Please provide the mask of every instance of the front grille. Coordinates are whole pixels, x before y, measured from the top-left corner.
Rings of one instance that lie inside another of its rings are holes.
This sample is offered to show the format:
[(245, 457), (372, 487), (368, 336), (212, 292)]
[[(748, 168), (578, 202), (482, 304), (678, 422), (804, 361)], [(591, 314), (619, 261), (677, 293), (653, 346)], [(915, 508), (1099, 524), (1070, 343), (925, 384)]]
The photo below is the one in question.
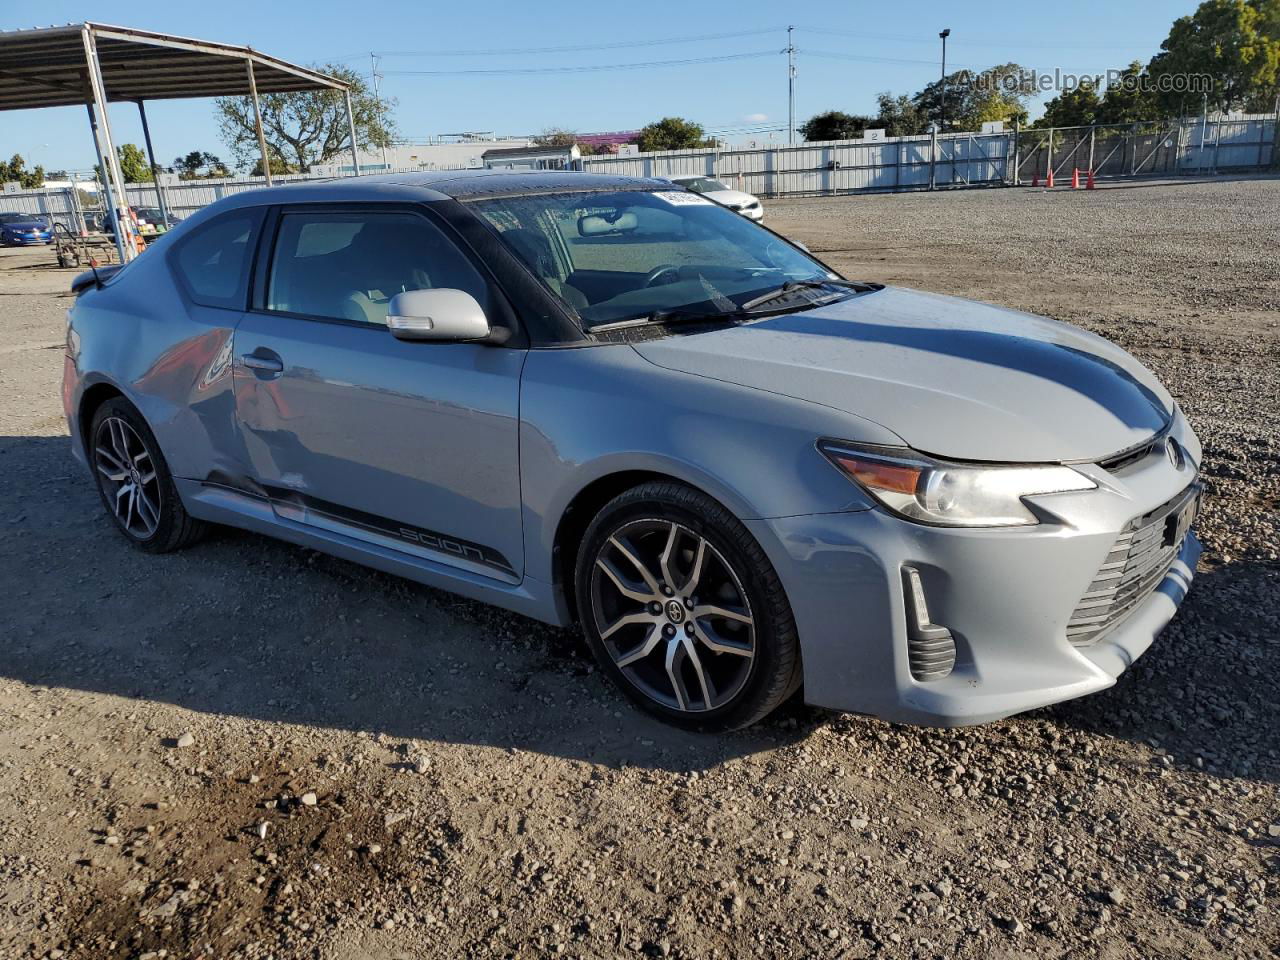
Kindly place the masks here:
[(1149, 596), (1164, 578), (1175, 559), (1195, 517), (1200, 487), (1195, 483), (1172, 500), (1126, 524), (1067, 624), (1066, 636), (1074, 646), (1085, 647), (1094, 644), (1106, 633), (1115, 627)]

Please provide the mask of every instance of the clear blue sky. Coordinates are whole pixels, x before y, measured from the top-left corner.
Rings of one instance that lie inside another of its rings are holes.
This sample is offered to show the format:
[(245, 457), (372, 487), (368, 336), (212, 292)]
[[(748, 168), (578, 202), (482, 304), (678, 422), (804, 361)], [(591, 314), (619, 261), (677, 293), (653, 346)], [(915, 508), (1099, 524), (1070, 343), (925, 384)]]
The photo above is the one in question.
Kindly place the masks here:
[[(414, 138), (469, 129), (519, 135), (558, 125), (583, 132), (633, 129), (663, 115), (680, 114), (713, 129), (787, 123), (785, 56), (617, 71), (503, 76), (417, 76), (395, 72), (614, 64), (725, 56), (783, 49), (787, 23), (795, 24), (798, 53), (797, 122), (826, 108), (873, 114), (877, 91), (914, 92), (938, 76), (939, 29), (949, 28), (948, 69), (1013, 61), (1043, 71), (1102, 72), (1154, 54), (1175, 18), (1193, 11), (1198, 0), (1096, 0), (1017, 5), (940, 2), (883, 3), (741, 0), (736, 4), (586, 2), (490, 2), (223, 0), (211, 3), (119, 3), (112, 0), (43, 0), (35, 4), (3, 4), (0, 30), (92, 20), (250, 46), (304, 65), (340, 60), (368, 74), (370, 51), (411, 53), (382, 59), (383, 92), (398, 101), (395, 113), (401, 135)], [(95, 161), (83, 107), (0, 113), (0, 155), (17, 153), (48, 168), (89, 168)], [(218, 137), (211, 100), (157, 102), (147, 109), (161, 163), (195, 148), (229, 157)], [(556, 47), (692, 37), (759, 30), (769, 33), (690, 42), (553, 53), (434, 56), (429, 51)], [(142, 142), (135, 107), (120, 104), (111, 110), (117, 142)], [(837, 60), (817, 53), (866, 58)]]

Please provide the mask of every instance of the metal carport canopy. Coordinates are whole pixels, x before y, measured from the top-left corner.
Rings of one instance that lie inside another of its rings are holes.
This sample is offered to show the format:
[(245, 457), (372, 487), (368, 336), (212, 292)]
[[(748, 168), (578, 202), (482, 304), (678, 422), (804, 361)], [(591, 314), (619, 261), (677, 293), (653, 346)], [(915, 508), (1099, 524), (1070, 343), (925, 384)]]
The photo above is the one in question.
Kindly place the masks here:
[(123, 261), (133, 256), (132, 234), (125, 211), (124, 186), (105, 108), (107, 102), (133, 102), (139, 104), (153, 172), (156, 166), (142, 103), (147, 100), (245, 95), (253, 98), (264, 174), (270, 183), (270, 167), (258, 111), (257, 94), (329, 89), (342, 91), (346, 97), (353, 156), (357, 154), (348, 85), (332, 77), (258, 52), (249, 47), (216, 43), (112, 25), (86, 22), (52, 27), (0, 32), (0, 110), (87, 105), (99, 155), (108, 192), (121, 198), (111, 204), (118, 217), (116, 236)]

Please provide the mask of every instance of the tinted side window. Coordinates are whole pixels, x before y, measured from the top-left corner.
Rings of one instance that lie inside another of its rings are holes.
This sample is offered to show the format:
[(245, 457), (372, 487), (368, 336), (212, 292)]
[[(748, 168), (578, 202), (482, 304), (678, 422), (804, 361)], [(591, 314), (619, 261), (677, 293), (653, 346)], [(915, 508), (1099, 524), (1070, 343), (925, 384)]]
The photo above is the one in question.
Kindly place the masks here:
[(250, 209), (230, 212), (197, 228), (180, 242), (173, 251), (170, 261), (192, 300), (204, 306), (243, 310), (246, 302), (246, 289), (261, 213), (259, 209)]
[(282, 214), (268, 279), (267, 308), (312, 317), (385, 325), (390, 298), (403, 291), (436, 288), (458, 288), (471, 294), (487, 309), (487, 286), (480, 275), (449, 237), (421, 216), (408, 213), (299, 212)]

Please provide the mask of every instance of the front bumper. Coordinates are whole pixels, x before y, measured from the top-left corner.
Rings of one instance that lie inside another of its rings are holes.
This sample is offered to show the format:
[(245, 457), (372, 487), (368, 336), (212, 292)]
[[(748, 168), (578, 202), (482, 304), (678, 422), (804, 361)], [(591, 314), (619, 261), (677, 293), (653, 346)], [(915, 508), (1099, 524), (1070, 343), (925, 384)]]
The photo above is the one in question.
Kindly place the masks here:
[[(1105, 689), (1146, 649), (1175, 613), (1190, 586), (1201, 547), (1193, 532), (1183, 538), (1164, 576), (1134, 609), (1089, 646), (1074, 646), (1067, 638), (1067, 625), (1127, 523), (1176, 497), (1195, 481), (1200, 446), (1180, 416), (1175, 435), (1194, 456), (1180, 469), (1160, 452), (1116, 475), (1095, 466), (1079, 466), (1100, 485), (1096, 490), (1035, 499), (1062, 522), (1010, 529), (962, 529), (924, 526), (904, 521), (882, 510), (750, 521), (748, 525), (767, 551), (787, 591), (801, 638), (806, 701), (815, 705), (879, 716), (890, 721), (942, 726), (976, 724)], [(949, 629), (955, 645), (955, 667), (940, 679), (920, 680), (911, 671), (908, 624), (913, 612), (904, 591), (903, 567), (918, 571), (932, 623)]]
[(26, 246), (31, 245), (47, 244), (52, 242), (52, 234), (48, 232), (37, 234), (8, 234), (3, 236), (0, 240), (6, 245)]
[(755, 222), (759, 222), (763, 220), (763, 210), (762, 206), (757, 206), (751, 209), (745, 208), (741, 208), (734, 211)]

